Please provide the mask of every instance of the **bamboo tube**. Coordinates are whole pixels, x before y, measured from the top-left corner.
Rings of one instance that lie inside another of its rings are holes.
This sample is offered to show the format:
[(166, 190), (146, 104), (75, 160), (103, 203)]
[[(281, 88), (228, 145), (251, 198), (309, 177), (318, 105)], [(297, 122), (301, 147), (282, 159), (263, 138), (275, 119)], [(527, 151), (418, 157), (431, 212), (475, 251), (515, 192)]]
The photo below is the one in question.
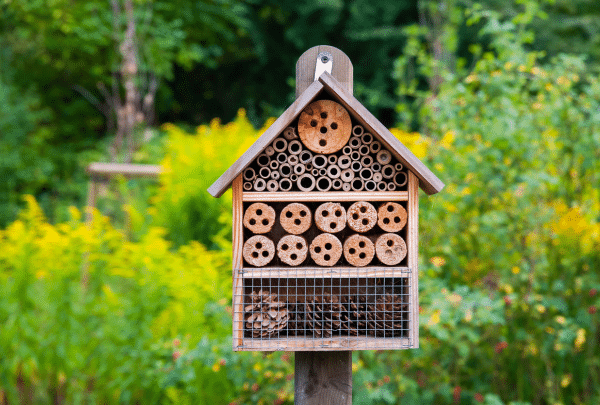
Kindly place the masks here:
[(348, 145), (353, 149), (357, 149), (361, 146), (361, 142), (359, 137), (353, 137), (349, 139)]
[(373, 141), (370, 145), (370, 152), (374, 154), (377, 154), (381, 149), (381, 143), (377, 141)]
[(381, 181), (377, 183), (377, 190), (380, 191), (387, 191), (387, 184), (385, 182), (381, 182)]
[(377, 183), (381, 182), (383, 179), (383, 178), (382, 174), (378, 172), (374, 172), (373, 174), (373, 178), (371, 179)]
[(375, 172), (380, 172), (382, 167), (381, 164), (375, 161), (371, 166), (371, 169)]
[[(316, 184), (317, 189), (322, 192), (329, 191), (331, 187), (331, 181), (330, 177), (322, 176), (317, 179)], [(325, 169), (320, 169), (323, 170)]]
[(293, 173), (290, 177), (290, 179), (292, 182), (296, 182), (298, 178), (298, 175), (294, 173), (294, 175)]
[(287, 127), (284, 131), (283, 134), (286, 140), (293, 140), (298, 138), (298, 136), (294, 127), (290, 126), (291, 127)]
[(373, 242), (368, 238), (362, 235), (355, 234), (345, 240), (343, 248), (344, 256), (349, 264), (356, 267), (363, 267), (369, 264), (373, 259), (375, 255), (375, 248)]
[(376, 183), (372, 180), (368, 180), (365, 182), (364, 189), (367, 191), (375, 191), (377, 187)]
[(325, 176), (327, 174), (327, 170), (325, 168), (321, 168), (320, 170), (319, 168), (319, 176)]
[[(272, 179), (274, 180), (269, 180), (267, 183), (267, 191), (271, 192), (275, 192), (279, 190), (279, 184), (276, 179)], [(273, 174), (278, 174), (278, 172), (273, 172)]]
[(312, 163), (315, 168), (322, 168), (326, 166), (327, 164), (327, 157), (324, 155), (318, 154), (314, 156), (312, 160)]
[(292, 155), (288, 157), (288, 161), (287, 162), (292, 166), (296, 165), (300, 162), (299, 161), (298, 155)]
[(349, 183), (343, 183), (342, 186), (342, 191), (348, 192), (351, 191), (351, 184)]
[(365, 156), (369, 154), (370, 153), (370, 149), (368, 145), (363, 145), (359, 147), (359, 152), (361, 156)]
[(326, 172), (328, 176), (332, 179), (335, 179), (341, 176), (341, 171), (339, 167), (337, 165), (333, 164), (328, 167)]
[(382, 165), (386, 165), (390, 163), (392, 158), (390, 152), (386, 150), (382, 150), (377, 153), (376, 160)]
[(288, 159), (288, 155), (285, 153), (281, 153), (277, 154), (277, 161), (280, 163), (286, 163)]
[(246, 191), (251, 191), (252, 189), (252, 183), (250, 182), (244, 182), (243, 185), (243, 189)]
[(352, 148), (348, 145), (346, 145), (342, 150), (342, 154), (345, 155), (350, 155), (352, 151)]
[(243, 250), (243, 256), (247, 263), (256, 267), (262, 267), (268, 264), (273, 259), (275, 252), (275, 247), (273, 241), (266, 237), (261, 235), (255, 235), (250, 238), (244, 243)]
[(302, 191), (312, 191), (314, 188), (316, 184), (315, 179), (312, 175), (308, 174), (302, 174), (304, 175), (298, 177), (297, 184), (299, 190)]
[(304, 262), (308, 254), (308, 245), (304, 237), (294, 235), (287, 235), (281, 238), (277, 246), (277, 252), (278, 256), (282, 262), (290, 266), (297, 266)]
[(360, 153), (357, 151), (353, 151), (350, 156), (352, 161), (359, 161), (361, 157)]
[(346, 155), (342, 155), (338, 160), (338, 165), (340, 168), (341, 169), (347, 169), (349, 166), (350, 168), (351, 161), (350, 157)]
[(364, 128), (360, 125), (355, 125), (352, 129), (352, 134), (355, 136), (360, 137), (364, 132)]
[(395, 191), (396, 189), (396, 187), (394, 183), (392, 182), (389, 183), (388, 182), (386, 186), (388, 191)]
[(276, 152), (283, 152), (287, 150), (288, 143), (286, 139), (282, 138), (277, 138), (273, 143), (272, 145)]
[(370, 168), (371, 167), (373, 163), (373, 159), (371, 156), (367, 155), (362, 157), (361, 162), (362, 166), (366, 168)]
[(375, 243), (375, 250), (378, 258), (384, 265), (397, 265), (406, 257), (407, 251), (407, 247), (405, 241), (399, 235), (392, 233), (387, 233), (378, 237)]
[(279, 167), (279, 162), (276, 160), (272, 160), (269, 165), (269, 168), (274, 171), (278, 169)]
[(287, 150), (288, 150), (290, 154), (295, 155), (300, 154), (302, 151), (302, 145), (298, 140), (294, 140), (290, 142), (289, 142)]
[(265, 190), (266, 186), (266, 181), (262, 178), (256, 178), (253, 185), (254, 191), (260, 192)]
[(403, 167), (402, 163), (396, 163), (395, 166), (396, 171), (400, 171), (404, 168)]
[(396, 186), (400, 187), (405, 185), (407, 183), (408, 179), (406, 173), (402, 172), (397, 172), (394, 176), (393, 180), (396, 185)]
[(346, 211), (342, 205), (338, 203), (329, 202), (320, 205), (315, 212), (315, 223), (318, 229), (324, 232), (336, 233), (344, 229), (346, 225)]
[(279, 189), (282, 191), (286, 192), (291, 190), (292, 186), (292, 182), (291, 178), (284, 178), (279, 181)]
[(362, 191), (364, 187), (364, 183), (363, 179), (359, 178), (360, 177), (356, 177), (352, 180), (351, 185), (352, 191)]
[(263, 153), (264, 154), (260, 154), (257, 158), (257, 163), (260, 167), (264, 167), (269, 165), (268, 164), (270, 163), (270, 157)]
[(345, 182), (349, 182), (353, 180), (355, 176), (355, 172), (351, 169), (346, 169), (342, 171), (340, 175), (341, 180)]
[(269, 232), (275, 223), (276, 216), (275, 211), (271, 206), (263, 203), (253, 203), (245, 210), (243, 218), (243, 225), (253, 233), (256, 234), (263, 234)]
[(300, 175), (304, 173), (306, 169), (305, 165), (299, 163), (293, 167), (293, 171), (296, 175)]
[(352, 170), (357, 173), (362, 169), (362, 163), (361, 165), (360, 161), (357, 160), (352, 162), (351, 167)]
[(388, 179), (393, 179), (393, 178), (396, 173), (396, 171), (392, 165), (391, 165), (388, 164), (383, 166), (381, 171), (383, 178)]
[(329, 155), (328, 158), (328, 162), (330, 165), (334, 165), (337, 164), (338, 157), (335, 155)]
[(263, 167), (259, 170), (259, 174), (261, 178), (266, 179), (270, 178), (271, 171), (272, 170), (267, 167)]
[(307, 171), (309, 171), (313, 169), (313, 167), (312, 163), (308, 162), (309, 163), (305, 163), (306, 172)]
[(369, 132), (364, 132), (361, 137), (362, 143), (366, 145), (370, 145), (374, 140), (372, 134), (368, 133)]
[(378, 218), (377, 223), (380, 228), (386, 232), (398, 232), (403, 229), (407, 222), (407, 210), (401, 205), (394, 202), (388, 202), (381, 205), (378, 210)]
[(299, 203), (290, 203), (283, 208), (280, 214), (280, 224), (285, 231), (291, 234), (298, 235), (304, 233), (310, 228), (312, 221), (312, 215), (310, 210), (306, 205)]
[(275, 153), (275, 151), (273, 147), (268, 145), (264, 152), (269, 157), (274, 155)]
[(348, 209), (347, 218), (348, 226), (356, 232), (363, 233), (372, 229), (377, 223), (377, 211), (371, 203), (363, 201), (353, 203)]
[(309, 251), (312, 259), (317, 265), (329, 267), (335, 265), (339, 260), (342, 254), (343, 249), (340, 240), (334, 235), (327, 233), (323, 233), (314, 238), (310, 245)]
[(334, 178), (332, 182), (332, 188), (335, 190), (339, 190), (342, 188), (343, 182), (338, 178)]
[(300, 161), (301, 163), (306, 164), (312, 161), (313, 156), (312, 152), (311, 152), (307, 150), (303, 150), (299, 155)]
[(244, 170), (243, 176), (244, 180), (249, 181), (253, 181), (256, 177), (257, 176), (255, 170), (252, 168), (248, 168)]
[(292, 168), (289, 164), (285, 163), (283, 164), (281, 164), (279, 168), (279, 172), (282, 177), (289, 177), (293, 172)]
[[(271, 173), (270, 178), (273, 180), (279, 180), (279, 179), (281, 176), (280, 172), (278, 171), (273, 170)], [(267, 183), (267, 187), (268, 189), (268, 185)]]
[(319, 175), (319, 169), (315, 168), (313, 170), (312, 168), (311, 174), (316, 177), (320, 176)]
[(359, 173), (360, 177), (365, 180), (369, 180), (372, 178), (373, 174), (372, 170), (369, 168), (362, 168)]

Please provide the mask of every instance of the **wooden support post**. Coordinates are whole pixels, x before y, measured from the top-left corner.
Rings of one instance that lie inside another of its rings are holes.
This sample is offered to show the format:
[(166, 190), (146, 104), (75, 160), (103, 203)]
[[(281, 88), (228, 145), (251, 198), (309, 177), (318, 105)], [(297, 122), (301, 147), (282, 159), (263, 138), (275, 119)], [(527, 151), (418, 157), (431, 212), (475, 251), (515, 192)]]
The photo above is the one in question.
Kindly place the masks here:
[(339, 351), (315, 352), (295, 352), (295, 405), (347, 405), (352, 404), (352, 351)]
[[(299, 351), (295, 353), (295, 405), (347, 405), (352, 403), (352, 351), (303, 352)], [(343, 84), (348, 92), (352, 93), (353, 87), (353, 69), (349, 58), (342, 52), (336, 48), (328, 46), (316, 46), (305, 52), (299, 59), (296, 66), (296, 98), (313, 82), (317, 55), (321, 52), (326, 51), (331, 53), (333, 57), (332, 75)]]

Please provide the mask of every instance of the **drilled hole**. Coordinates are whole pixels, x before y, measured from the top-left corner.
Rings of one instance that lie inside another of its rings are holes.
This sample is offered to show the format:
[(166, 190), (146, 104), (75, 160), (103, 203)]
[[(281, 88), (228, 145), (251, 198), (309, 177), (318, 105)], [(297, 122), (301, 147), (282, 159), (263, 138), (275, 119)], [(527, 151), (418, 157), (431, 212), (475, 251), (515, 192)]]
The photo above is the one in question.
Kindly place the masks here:
[(364, 225), (368, 225), (368, 221), (366, 218), (362, 220), (362, 224)]
[(323, 258), (324, 258), (325, 261), (329, 261), (331, 259), (330, 255), (326, 254), (325, 254)]
[(286, 250), (290, 247), (286, 244), (284, 244), (281, 246), (282, 250)]
[(355, 212), (352, 216), (353, 219), (356, 220), (359, 218), (358, 214), (356, 213)]
[(327, 143), (325, 139), (324, 141), (323, 139), (319, 141), (319, 145), (323, 147), (326, 146)]
[(314, 249), (315, 253), (319, 253), (321, 252), (321, 248), (318, 246), (317, 245)]
[(384, 218), (383, 221), (383, 223), (387, 225), (387, 223), (388, 225), (390, 221), (389, 218)]
[(332, 247), (331, 243), (326, 243), (324, 247), (325, 247), (326, 250), (330, 250)]
[(299, 250), (303, 248), (303, 247), (302, 243), (297, 243), (296, 246), (297, 249)]
[(337, 123), (333, 122), (331, 125), (331, 128), (334, 130), (336, 130), (338, 127)]
[(317, 121), (315, 120), (311, 120), (310, 124), (312, 127), (316, 127), (317, 125)]
[(300, 211), (300, 215), (301, 217), (305, 217), (306, 216), (306, 212), (304, 211)]
[(360, 248), (364, 248), (365, 247), (365, 243), (366, 242), (363, 241), (359, 242), (359, 246)]
[(268, 251), (263, 251), (262, 254), (263, 257), (268, 257), (269, 253)]
[(366, 207), (362, 206), (364, 207), (360, 207), (360, 211), (361, 213), (365, 213), (366, 211)]
[(291, 218), (293, 216), (292, 212), (288, 211), (285, 213), (285, 215), (287, 218)]
[(262, 210), (261, 209), (257, 209), (256, 212), (256, 214), (260, 216), (261, 214), (262, 216)]
[(327, 132), (327, 128), (323, 126), (320, 128), (320, 132), (324, 134)]
[(335, 216), (337, 217), (341, 217), (342, 216), (342, 212), (338, 210), (335, 212)]
[(321, 118), (325, 119), (326, 117), (327, 119), (327, 113), (325, 112), (321, 112), (320, 114)]
[(360, 259), (364, 259), (366, 256), (367, 255), (363, 252), (362, 251), (359, 255), (359, 256)]
[(389, 247), (393, 246), (393, 242), (392, 240), (388, 240), (386, 243), (388, 247), (389, 245)]
[(350, 254), (355, 254), (356, 252), (357, 251), (353, 248), (350, 248), (349, 251)]
[(329, 213), (328, 211), (322, 211), (322, 217), (326, 217), (330, 214)]
[(257, 249), (261, 249), (262, 247), (262, 243), (258, 242), (258, 244), (257, 242), (255, 246)]
[(258, 252), (253, 252), (252, 255), (253, 258), (258, 258), (259, 255)]
[(387, 208), (387, 209), (388, 212), (392, 212), (394, 209), (395, 208), (391, 205), (390, 204)]
[(294, 222), (295, 225), (299, 225), (301, 224), (301, 220), (299, 219), (295, 219)]
[(292, 260), (296, 260), (297, 259), (297, 255), (295, 254), (291, 254), (290, 257)]
[(331, 229), (335, 229), (337, 227), (336, 223), (331, 223), (330, 226)]
[(267, 219), (263, 219), (262, 222), (262, 224), (266, 226), (267, 224), (268, 226), (269, 222)]
[(254, 225), (256, 224), (256, 220), (254, 219), (250, 219), (249, 222), (250, 225)]
[(395, 223), (400, 223), (400, 218), (399, 217), (395, 217), (394, 220)]

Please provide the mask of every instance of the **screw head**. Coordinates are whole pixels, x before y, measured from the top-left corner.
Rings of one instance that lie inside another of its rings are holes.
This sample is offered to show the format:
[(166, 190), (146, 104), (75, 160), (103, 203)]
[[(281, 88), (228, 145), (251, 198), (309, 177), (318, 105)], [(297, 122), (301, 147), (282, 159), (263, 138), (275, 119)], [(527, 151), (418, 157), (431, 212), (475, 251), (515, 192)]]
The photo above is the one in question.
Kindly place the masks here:
[(324, 56), (321, 57), (321, 61), (324, 63), (326, 63), (330, 60), (329, 59), (328, 57), (324, 55)]

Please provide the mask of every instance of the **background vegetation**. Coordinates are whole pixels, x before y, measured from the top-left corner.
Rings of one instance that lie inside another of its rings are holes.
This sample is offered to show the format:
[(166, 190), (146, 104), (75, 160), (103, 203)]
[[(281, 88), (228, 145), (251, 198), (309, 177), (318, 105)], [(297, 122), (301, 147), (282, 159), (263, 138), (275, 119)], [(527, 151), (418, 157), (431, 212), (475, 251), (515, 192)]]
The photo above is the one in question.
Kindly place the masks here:
[[(294, 63), (310, 45), (333, 44), (348, 54), (355, 66), (355, 95), (448, 185), (440, 194), (421, 199), (420, 293), (421, 335), (420, 350), (353, 353), (355, 404), (596, 404), (600, 402), (600, 333), (597, 309), (600, 304), (600, 149), (599, 10), (593, 0), (516, 1), (470, 0), (272, 2), (267, 0), (171, 1), (122, 0), (74, 2), (63, 0), (0, 1), (0, 403), (293, 403), (293, 353), (231, 353), (230, 194), (215, 200), (204, 191), (271, 123), (293, 99)], [(89, 211), (94, 221), (85, 224), (86, 165), (93, 161), (160, 163), (166, 169), (158, 182), (117, 180), (103, 186), (98, 210)]]

